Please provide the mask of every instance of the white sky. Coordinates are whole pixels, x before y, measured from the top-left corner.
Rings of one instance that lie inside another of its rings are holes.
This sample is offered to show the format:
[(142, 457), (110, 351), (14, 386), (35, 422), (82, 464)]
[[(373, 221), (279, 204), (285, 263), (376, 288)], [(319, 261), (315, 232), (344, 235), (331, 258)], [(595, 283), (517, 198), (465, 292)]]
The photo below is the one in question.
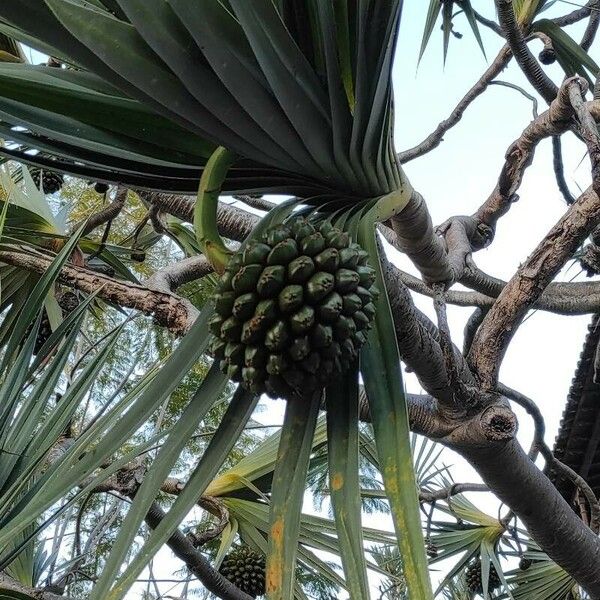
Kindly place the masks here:
[[(532, 103), (516, 91), (498, 86), (493, 86), (468, 108), (461, 123), (446, 134), (444, 142), (431, 153), (406, 165), (405, 169), (412, 184), (426, 199), (435, 225), (456, 214), (471, 214), (484, 200), (495, 185), (507, 148), (532, 118)], [(460, 40), (452, 38), (445, 69), (442, 64), (442, 36), (438, 23), (417, 71), (417, 59), (428, 2), (424, 0), (406, 0), (404, 9), (394, 74), (396, 106), (396, 143), (399, 151), (411, 147), (426, 137), (451, 110), (489, 64), (482, 55), (463, 16), (457, 17), (455, 27), (464, 37)], [(500, 374), (501, 380), (536, 400), (546, 420), (548, 444), (553, 444), (571, 380), (590, 317), (564, 317), (536, 311), (520, 328), (511, 345)], [(534, 163), (528, 170), (519, 192), (521, 199), (500, 222), (492, 248), (476, 253), (475, 260), (482, 269), (498, 277), (508, 279), (565, 210), (565, 204), (557, 189), (552, 170), (551, 143), (547, 140), (538, 147)], [(589, 166), (583, 145), (571, 136), (563, 138), (565, 175), (573, 194), (589, 185)], [(462, 329), (472, 309), (449, 307), (450, 324), (455, 343), (462, 346)], [(478, 481), (474, 471), (454, 454), (446, 453), (446, 461), (457, 466), (453, 471), (456, 481)], [(155, 575), (167, 577), (180, 566), (162, 551), (155, 562)], [(502, 44), (496, 35), (480, 27), (490, 62)], [(534, 94), (512, 61), (500, 79), (518, 84)], [(527, 448), (531, 439), (532, 427), (526, 415), (518, 409), (520, 424), (519, 437)], [(473, 494), (470, 498), (491, 514), (496, 514), (497, 502)], [(269, 403), (267, 414), (256, 416), (273, 424), (274, 415), (283, 411), (283, 403)], [(574, 7), (560, 0), (544, 16), (569, 13)], [(493, 17), (492, 1), (473, 0), (473, 7)], [(431, 300), (417, 297), (417, 305), (433, 318)], [(418, 392), (420, 388), (414, 376), (407, 375), (407, 391)], [(417, 274), (406, 259), (394, 253), (394, 260), (405, 269)], [(386, 518), (367, 519), (369, 526), (390, 527)], [(581, 38), (582, 26), (572, 26), (567, 31), (577, 39)], [(550, 71), (556, 83), (563, 77), (558, 67), (552, 67)], [(560, 277), (566, 281), (580, 271), (576, 266)], [(139, 586), (129, 597), (137, 599), (144, 586)], [(596, 44), (590, 54), (600, 63)], [(539, 111), (545, 110), (545, 103), (539, 98)], [(538, 52), (542, 44), (536, 43), (531, 46)], [(313, 510), (308, 501), (305, 509)]]

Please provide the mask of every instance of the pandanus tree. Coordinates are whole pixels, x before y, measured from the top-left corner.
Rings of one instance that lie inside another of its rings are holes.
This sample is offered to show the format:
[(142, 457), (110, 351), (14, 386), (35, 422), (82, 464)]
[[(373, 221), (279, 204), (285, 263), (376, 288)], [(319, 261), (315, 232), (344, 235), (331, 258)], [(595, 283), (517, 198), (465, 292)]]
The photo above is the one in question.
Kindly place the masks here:
[[(271, 600), (301, 596), (295, 582), (302, 503), (320, 410), (325, 412), (330, 492), (345, 586), (352, 598), (369, 598), (361, 518), (359, 471), (359, 420), (368, 419), (373, 425), (376, 460), (391, 512), (408, 596), (414, 600), (432, 598), (409, 435), (410, 427), (457, 450), (473, 464), (488, 485), (522, 521), (539, 547), (593, 596), (600, 594), (599, 543), (597, 534), (580, 519), (515, 440), (517, 423), (508, 400), (527, 401), (498, 382), (498, 368), (512, 336), (530, 306), (539, 301), (555, 310), (569, 304), (566, 289), (542, 296), (543, 291), (598, 223), (598, 103), (585, 101), (586, 78), (597, 69), (582, 47), (572, 42), (556, 22), (537, 18), (545, 3), (496, 0), (499, 25), (476, 14), (469, 2), (430, 2), (424, 45), (441, 10), (447, 49), (455, 4), (464, 11), (478, 38), (477, 19), (505, 37), (507, 44), (450, 120), (418, 148), (398, 154), (393, 140), (394, 108), (391, 72), (402, 10), (401, 0), (87, 0), (4, 0), (0, 6), (0, 32), (52, 57), (67, 68), (8, 62), (0, 64), (0, 134), (9, 141), (2, 154), (39, 168), (133, 188), (180, 219), (193, 221), (197, 244), (206, 258), (205, 271), (220, 274), (217, 294), (190, 326), (189, 313), (163, 319), (174, 331), (187, 334), (163, 370), (131, 402), (144, 407), (141, 413), (126, 412), (109, 436), (115, 447), (157, 406), (205, 351), (216, 358), (181, 419), (173, 426), (136, 493), (92, 598), (120, 598), (212, 482), (263, 392), (287, 402), (268, 494), (268, 524), (253, 541), (266, 555), (266, 594)], [(465, 108), (513, 57), (550, 108), (533, 121), (511, 148), (496, 189), (475, 215), (453, 217), (435, 232), (424, 200), (409, 182), (401, 164), (432, 149)], [(478, 273), (466, 258), (492, 241), (496, 222), (509, 209), (537, 142), (573, 130), (588, 147), (595, 179), (506, 286)], [(237, 385), (220, 426), (168, 513), (162, 514), (153, 503), (186, 440), (232, 379)], [(218, 199), (220, 193), (290, 195), (240, 235), (242, 246), (234, 251), (221, 240)], [(463, 354), (451, 344), (445, 311), (449, 287), (459, 280), (485, 292), (487, 314), (477, 313), (472, 324), (476, 332)], [(434, 296), (439, 327), (414, 308), (403, 277), (386, 259), (378, 231), (412, 260), (424, 279), (410, 284)], [(38, 484), (0, 524), (0, 542), (23, 532), (55, 499)], [(536, 34), (550, 43), (568, 77), (559, 88), (542, 70), (526, 44)], [(64, 485), (102, 465), (102, 457), (89, 455), (79, 470), (75, 455), (52, 469), (70, 474)], [(403, 392), (400, 358), (415, 371), (428, 395), (414, 398)], [(120, 569), (144, 518), (154, 529), (124, 572)], [(213, 589), (227, 597), (245, 597), (216, 578)], [(157, 193), (197, 193), (196, 205)], [(484, 551), (481, 560), (484, 581), (497, 569)], [(78, 241), (74, 237), (61, 252), (64, 259)], [(592, 39), (598, 21), (590, 18)]]

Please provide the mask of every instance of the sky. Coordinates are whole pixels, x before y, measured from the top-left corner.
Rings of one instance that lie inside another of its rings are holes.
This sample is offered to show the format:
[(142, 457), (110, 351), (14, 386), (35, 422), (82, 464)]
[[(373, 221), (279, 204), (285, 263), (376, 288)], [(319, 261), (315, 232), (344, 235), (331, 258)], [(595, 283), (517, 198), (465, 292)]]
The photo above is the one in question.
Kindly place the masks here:
[[(442, 144), (432, 152), (405, 165), (405, 171), (412, 184), (426, 199), (434, 224), (439, 224), (452, 215), (473, 213), (494, 188), (507, 149), (532, 118), (532, 103), (514, 90), (499, 86), (493, 86), (468, 108), (461, 122), (447, 133)], [(428, 135), (448, 115), (459, 100), (481, 75), (502, 45), (501, 39), (484, 28), (480, 28), (488, 60), (483, 56), (464, 17), (458, 16), (454, 28), (464, 35), (461, 39), (452, 38), (445, 67), (442, 58), (442, 34), (438, 23), (418, 68), (418, 55), (428, 2), (424, 0), (406, 0), (393, 72), (396, 109), (395, 141), (399, 151), (412, 147)], [(501, 381), (534, 399), (540, 407), (546, 421), (546, 442), (552, 446), (590, 317), (564, 317), (539, 311), (533, 313), (519, 329), (510, 346), (499, 373)], [(475, 253), (476, 264), (489, 273), (507, 280), (564, 212), (566, 206), (557, 188), (552, 169), (551, 142), (547, 139), (538, 146), (533, 164), (527, 171), (519, 193), (520, 199), (500, 221), (491, 248)], [(562, 138), (566, 180), (575, 195), (590, 184), (589, 165), (583, 145), (570, 134)], [(449, 306), (448, 312), (454, 343), (462, 347), (462, 330), (472, 310)], [(446, 463), (454, 465), (453, 474), (456, 481), (479, 481), (475, 472), (461, 459), (448, 451), (445, 455)], [(512, 61), (499, 78), (519, 85), (536, 95)], [(517, 408), (520, 426), (519, 438), (526, 448), (531, 441), (532, 427), (527, 415)], [(470, 498), (492, 515), (497, 513), (498, 504), (492, 498), (479, 494)], [(558, 0), (544, 16), (563, 14), (574, 9), (573, 3)], [(283, 413), (283, 403), (269, 403), (268, 414), (256, 418), (272, 423), (275, 415)], [(575, 264), (559, 275), (559, 280), (586, 279)], [(493, 18), (492, 1), (472, 0), (474, 8)], [(418, 274), (406, 258), (391, 250), (391, 259), (407, 271)], [(174, 563), (164, 554), (165, 562), (159, 560), (155, 572), (169, 576)], [(435, 319), (430, 298), (415, 297), (417, 306)], [(422, 391), (415, 377), (409, 374), (406, 378), (406, 389), (411, 392)], [(365, 522), (370, 525), (389, 527), (388, 519), (368, 517)], [(563, 73), (554, 65), (547, 70), (559, 83)], [(581, 38), (582, 25), (566, 29), (576, 39)], [(596, 43), (590, 54), (600, 63), (600, 57)], [(536, 41), (530, 46), (537, 53), (543, 47)], [(539, 111), (545, 110), (545, 102), (539, 97)], [(306, 510), (312, 511), (311, 502), (307, 499)]]

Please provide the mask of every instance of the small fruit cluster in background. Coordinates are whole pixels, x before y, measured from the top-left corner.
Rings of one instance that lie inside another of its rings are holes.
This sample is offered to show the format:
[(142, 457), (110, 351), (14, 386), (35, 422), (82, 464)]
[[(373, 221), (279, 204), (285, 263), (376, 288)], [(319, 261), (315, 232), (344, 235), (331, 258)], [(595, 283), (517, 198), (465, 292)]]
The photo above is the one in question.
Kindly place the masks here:
[(46, 170), (42, 170), (38, 168), (31, 167), (29, 170), (33, 181), (36, 187), (40, 190), (40, 185), (44, 194), (53, 194), (59, 191), (62, 187), (64, 183), (64, 177), (62, 174), (55, 172)]
[[(483, 594), (482, 568), (480, 560), (476, 560), (469, 565), (466, 571), (466, 580), (468, 589), (474, 593)], [(488, 583), (488, 591), (493, 591), (497, 589), (501, 586), (501, 580), (493, 564), (490, 564)]]
[(219, 572), (240, 590), (255, 598), (265, 594), (265, 557), (262, 555), (252, 550), (249, 546), (243, 545), (230, 552), (224, 559)]

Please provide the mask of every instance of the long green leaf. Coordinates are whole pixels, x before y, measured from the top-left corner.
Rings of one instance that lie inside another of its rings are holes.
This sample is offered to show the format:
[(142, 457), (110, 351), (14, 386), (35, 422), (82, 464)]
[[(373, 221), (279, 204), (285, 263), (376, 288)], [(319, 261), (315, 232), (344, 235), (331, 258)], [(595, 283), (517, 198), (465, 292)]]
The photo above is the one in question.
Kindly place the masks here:
[(227, 379), (215, 363), (192, 398), (161, 448), (151, 467), (145, 475), (144, 479), (126, 516), (119, 533), (114, 543), (101, 576), (94, 587), (90, 600), (105, 599), (120, 570), (121, 566), (142, 523), (163, 482), (169, 474), (184, 447), (196, 430), (201, 420), (216, 401), (227, 383)]
[(351, 598), (368, 600), (369, 594), (361, 522), (361, 505), (359, 475), (358, 396), (358, 364), (351, 371), (332, 383), (326, 390), (329, 474), (331, 498), (337, 530), (339, 546), (347, 587)]
[[(140, 551), (107, 596), (92, 595), (92, 598), (99, 597), (108, 600), (121, 600), (143, 569), (162, 546), (196, 503), (229, 454), (252, 414), (258, 401), (258, 397), (238, 386), (219, 427), (197, 466), (192, 473), (186, 485), (161, 523), (152, 533)], [(207, 394), (211, 391), (205, 390)]]
[(17, 346), (38, 312), (47, 294), (63, 266), (69, 258), (76, 246), (83, 230), (84, 224), (79, 229), (68, 241), (63, 248), (49, 266), (45, 273), (41, 277), (20, 311), (19, 316), (15, 324), (0, 370), (2, 370), (12, 358)]
[(442, 2), (439, 0), (430, 0), (430, 1), (423, 33), (419, 55), (419, 61), (420, 61), (424, 53), (436, 23), (438, 17), (442, 7)]
[(370, 406), (380, 467), (388, 499), (405, 570), (406, 581), (410, 596), (416, 600), (430, 600), (432, 596), (420, 519), (417, 489), (411, 455), (409, 423), (397, 345), (392, 317), (379, 260), (373, 216), (370, 214), (364, 218), (359, 230), (359, 241), (369, 253), (377, 271), (377, 284), (382, 289), (376, 305), (375, 326), (370, 333), (366, 344), (361, 353), (361, 369)]
[(306, 475), (320, 403), (320, 394), (314, 394), (310, 400), (288, 400), (282, 429), (277, 464), (273, 478), (271, 501), (270, 528), (266, 570), (267, 599), (272, 600), (287, 600), (292, 597), (294, 586), (298, 535), (300, 516), (305, 488)]

